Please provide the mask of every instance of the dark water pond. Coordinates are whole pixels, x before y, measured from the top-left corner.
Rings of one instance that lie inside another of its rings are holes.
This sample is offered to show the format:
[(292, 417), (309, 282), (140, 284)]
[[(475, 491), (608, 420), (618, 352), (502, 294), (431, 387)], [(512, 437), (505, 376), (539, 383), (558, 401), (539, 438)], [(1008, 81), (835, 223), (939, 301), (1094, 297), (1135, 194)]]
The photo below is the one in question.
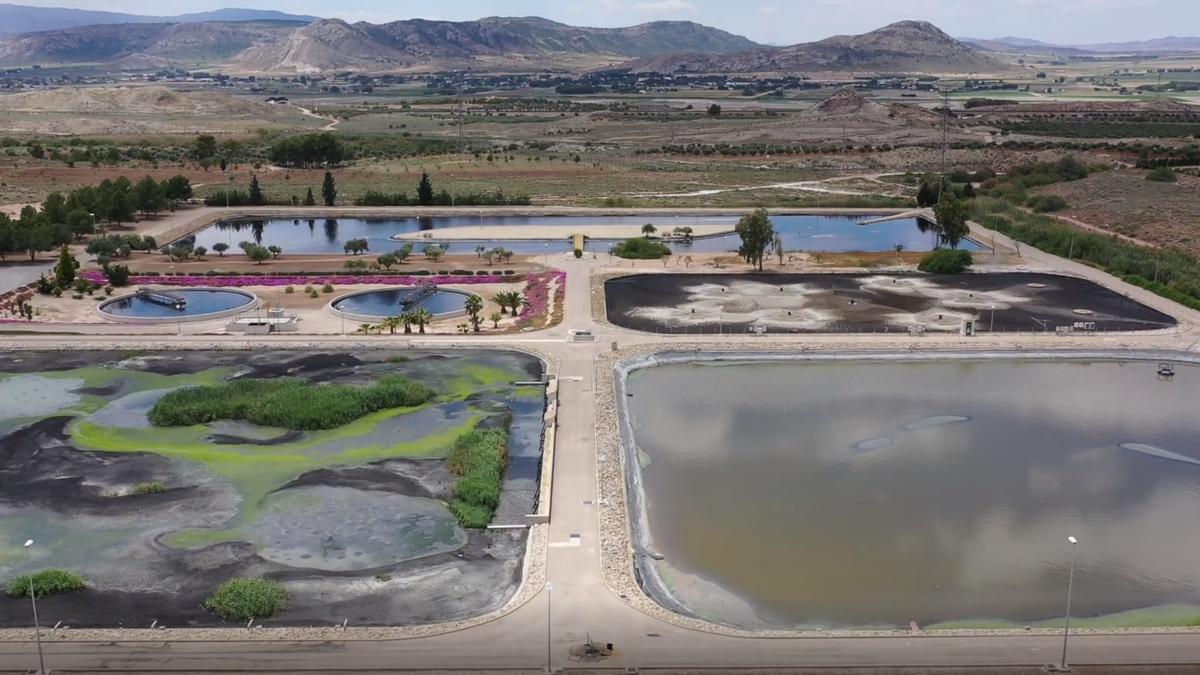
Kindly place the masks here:
[(690, 611), (730, 623), (802, 626), (924, 626), (943, 622), (1042, 621), (1062, 616), (1070, 552), (1067, 536), (1079, 538), (1074, 603), (1076, 617), (1108, 617), (1113, 624), (1200, 604), (1200, 538), (1193, 535), (1195, 514), (1200, 513), (1200, 456), (1193, 404), (1200, 392), (1200, 368), (1179, 365), (1173, 381), (1159, 381), (1154, 362), (1003, 360), (984, 361), (896, 362), (742, 362), (729, 365), (671, 364), (634, 371), (630, 378), (628, 402), (644, 467), (641, 472), (653, 547), (666, 558), (657, 565), (677, 601)]
[[(731, 230), (738, 220), (737, 216), (682, 216), (644, 215), (614, 216), (476, 216), (418, 217), (375, 219), (341, 218), (281, 218), (221, 223), (210, 226), (195, 235), (196, 244), (212, 250), (213, 243), (224, 242), (231, 248), (226, 254), (240, 254), (237, 245), (242, 241), (252, 241), (265, 246), (276, 245), (291, 253), (342, 253), (344, 241), (362, 238), (368, 240), (371, 252), (380, 253), (399, 248), (401, 243), (390, 239), (392, 235), (460, 226), (551, 225), (562, 227), (563, 237), (551, 240), (521, 241), (514, 240), (462, 241), (450, 242), (450, 252), (471, 252), (479, 245), (504, 247), (519, 253), (561, 252), (569, 250), (569, 236), (581, 225), (636, 225), (651, 223), (664, 232), (676, 227), (703, 224), (728, 224)], [(788, 250), (832, 252), (855, 251), (889, 251), (902, 244), (906, 250), (930, 250), (935, 245), (934, 234), (921, 229), (914, 218), (870, 225), (858, 224), (871, 217), (844, 216), (780, 215), (771, 217)], [(671, 244), (677, 253), (733, 251), (739, 247), (736, 235), (696, 240), (690, 244)], [(588, 250), (604, 253), (614, 242), (609, 240), (592, 240)], [(966, 241), (960, 246), (972, 250), (983, 248), (974, 242)], [(439, 242), (435, 234), (430, 239), (415, 243), (418, 249), (425, 244)]]

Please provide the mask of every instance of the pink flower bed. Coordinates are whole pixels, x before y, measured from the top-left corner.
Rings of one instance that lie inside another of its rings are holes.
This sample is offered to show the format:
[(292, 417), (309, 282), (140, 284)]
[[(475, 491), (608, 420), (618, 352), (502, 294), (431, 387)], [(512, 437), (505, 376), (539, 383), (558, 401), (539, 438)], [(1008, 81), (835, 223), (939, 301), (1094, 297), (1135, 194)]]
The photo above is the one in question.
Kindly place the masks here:
[(526, 276), (525, 303), (518, 319), (518, 323), (522, 325), (529, 325), (538, 317), (546, 316), (549, 309), (551, 286), (557, 284), (560, 294), (565, 292), (566, 273), (558, 269), (546, 272)]
[[(267, 276), (196, 276), (131, 276), (128, 284), (132, 286), (153, 285), (222, 287), (263, 286), (345, 285), (373, 284), (407, 286), (420, 284), (459, 285), (509, 283), (521, 280), (523, 275), (456, 275), (434, 276), (400, 275), (344, 275), (310, 276), (277, 275)], [(103, 284), (108, 282), (101, 272), (89, 271), (80, 275), (90, 281)]]

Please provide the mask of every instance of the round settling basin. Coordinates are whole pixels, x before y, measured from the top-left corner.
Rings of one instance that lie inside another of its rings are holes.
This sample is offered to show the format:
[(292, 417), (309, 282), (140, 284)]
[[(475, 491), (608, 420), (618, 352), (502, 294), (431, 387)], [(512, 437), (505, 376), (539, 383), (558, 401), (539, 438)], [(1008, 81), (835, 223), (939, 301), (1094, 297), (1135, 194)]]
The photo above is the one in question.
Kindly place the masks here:
[(254, 306), (258, 300), (257, 296), (247, 291), (222, 288), (194, 288), (148, 288), (104, 302), (97, 309), (101, 316), (117, 321), (129, 323), (173, 323), (187, 321), (211, 320), (231, 316)]
[(331, 302), (330, 307), (334, 313), (349, 318), (362, 318), (368, 320), (376, 320), (424, 309), (428, 311), (437, 319), (464, 314), (466, 301), (472, 294), (467, 292), (437, 287), (433, 288), (419, 287), (395, 287), (355, 292), (339, 297)]

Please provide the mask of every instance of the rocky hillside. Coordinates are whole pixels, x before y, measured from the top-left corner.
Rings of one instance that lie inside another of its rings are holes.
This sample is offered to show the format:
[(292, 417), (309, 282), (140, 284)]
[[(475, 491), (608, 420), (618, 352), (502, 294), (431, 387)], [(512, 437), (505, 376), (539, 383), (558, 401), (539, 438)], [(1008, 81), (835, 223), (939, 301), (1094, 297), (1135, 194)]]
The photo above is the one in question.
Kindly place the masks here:
[(134, 24), (95, 26), (28, 34), (0, 40), (0, 64), (88, 62), (148, 57), (181, 64), (208, 59), (225, 63), (232, 70), (255, 72), (316, 72), (351, 70), (382, 72), (429, 65), (433, 66), (485, 64), (497, 67), (508, 57), (549, 67), (561, 62), (577, 62), (580, 55), (603, 57), (614, 62), (687, 50), (709, 53), (729, 53), (757, 47), (751, 40), (692, 22), (655, 22), (624, 28), (579, 28), (539, 18), (490, 18), (464, 22), (409, 20), (382, 24), (350, 23), (335, 19), (320, 20), (307, 25), (279, 22), (236, 23), (212, 22), (181, 24)]
[(313, 16), (289, 14), (281, 11), (229, 8), (171, 16), (150, 16), (124, 13), (55, 7), (38, 7), (0, 3), (0, 35), (12, 35), (40, 31), (62, 30), (75, 27), (108, 24), (151, 23), (182, 23), (204, 21), (285, 21), (307, 23), (317, 19)]
[(820, 41), (778, 48), (762, 48), (729, 54), (705, 54), (687, 53), (641, 59), (627, 66), (638, 72), (697, 72), (722, 73), (832, 71), (911, 72), (969, 72), (1002, 70), (1004, 66), (986, 54), (951, 37), (930, 23), (918, 21), (901, 21), (862, 35), (830, 37)]
[(99, 25), (24, 34), (0, 40), (0, 64), (11, 65), (111, 62), (127, 60), (183, 64), (203, 63), (230, 59), (257, 44), (279, 42), (303, 24), (292, 22), (201, 22), (197, 23), (150, 23)]

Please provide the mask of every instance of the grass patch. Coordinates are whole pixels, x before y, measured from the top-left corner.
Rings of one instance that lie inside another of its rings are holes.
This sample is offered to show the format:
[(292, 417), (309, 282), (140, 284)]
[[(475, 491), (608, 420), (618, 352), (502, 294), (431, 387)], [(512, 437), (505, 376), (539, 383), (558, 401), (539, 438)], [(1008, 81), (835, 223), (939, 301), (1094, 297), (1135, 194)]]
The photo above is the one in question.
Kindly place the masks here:
[(317, 385), (301, 380), (289, 378), (262, 380), (251, 379), (216, 385), (185, 388), (171, 392), (159, 400), (149, 412), (148, 419), (156, 426), (189, 426), (223, 420), (242, 420), (260, 425), (299, 430), (325, 430), (335, 428), (380, 410), (421, 405), (434, 397), (434, 392), (424, 385), (398, 375), (383, 376), (375, 385), (364, 387)]
[(39, 597), (47, 595), (73, 592), (83, 590), (86, 586), (86, 582), (80, 575), (66, 570), (51, 568), (20, 576), (10, 581), (7, 592), (10, 597), (16, 598), (29, 597), (31, 587)]
[(277, 582), (259, 578), (236, 578), (222, 583), (212, 595), (204, 602), (204, 607), (228, 621), (245, 622), (255, 619), (269, 618), (286, 607), (287, 593), (283, 586)]
[(490, 524), (500, 500), (501, 484), (507, 462), (507, 431), (502, 429), (474, 430), (458, 437), (448, 457), (449, 468), (458, 478), (449, 508), (463, 528), (482, 528)]

